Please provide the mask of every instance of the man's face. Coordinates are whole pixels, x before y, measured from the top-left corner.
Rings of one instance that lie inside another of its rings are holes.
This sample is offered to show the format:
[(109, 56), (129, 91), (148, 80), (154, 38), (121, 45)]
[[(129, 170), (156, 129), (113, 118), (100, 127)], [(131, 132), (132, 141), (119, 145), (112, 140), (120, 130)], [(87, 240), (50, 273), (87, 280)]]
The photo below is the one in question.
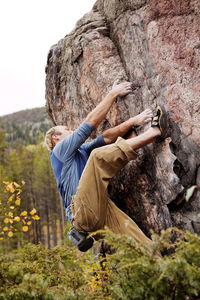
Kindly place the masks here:
[(57, 128), (60, 133), (61, 131), (61, 135), (58, 135), (59, 139), (61, 140), (65, 138), (74, 132), (67, 127), (65, 126), (58, 126), (55, 128)]

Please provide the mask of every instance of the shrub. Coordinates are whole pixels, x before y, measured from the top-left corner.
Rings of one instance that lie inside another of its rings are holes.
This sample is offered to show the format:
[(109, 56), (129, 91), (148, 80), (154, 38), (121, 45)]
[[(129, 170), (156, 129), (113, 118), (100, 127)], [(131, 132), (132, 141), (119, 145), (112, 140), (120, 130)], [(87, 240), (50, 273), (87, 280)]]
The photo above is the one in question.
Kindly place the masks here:
[[(30, 244), (23, 248), (0, 258), (0, 300), (3, 299), (21, 300), (26, 299), (53, 299), (57, 300), (76, 299), (116, 299), (161, 300), (175, 299), (179, 300), (188, 299), (197, 299), (200, 295), (200, 250), (199, 252), (200, 238), (198, 235), (187, 232), (183, 232), (175, 228), (171, 228), (161, 232), (160, 236), (153, 234), (153, 247), (151, 253), (144, 247), (138, 244), (131, 238), (126, 236), (116, 235), (107, 230), (103, 232), (105, 241), (116, 251), (112, 254), (100, 257), (91, 250), (83, 254), (78, 252), (68, 244), (67, 246), (60, 246), (50, 250), (45, 248), (41, 244), (37, 246)], [(173, 230), (178, 236), (175, 242), (171, 243), (171, 234)], [(158, 255), (158, 251), (163, 251), (164, 249), (171, 253), (162, 257)]]

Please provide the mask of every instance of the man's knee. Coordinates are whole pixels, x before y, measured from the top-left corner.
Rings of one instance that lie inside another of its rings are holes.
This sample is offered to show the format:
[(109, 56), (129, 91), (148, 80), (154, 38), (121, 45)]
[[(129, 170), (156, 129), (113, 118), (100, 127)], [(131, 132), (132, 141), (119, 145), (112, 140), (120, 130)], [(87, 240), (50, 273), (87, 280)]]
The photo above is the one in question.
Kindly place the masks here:
[(115, 173), (115, 169), (122, 168), (128, 161), (126, 155), (116, 143), (113, 143), (93, 150), (90, 155), (90, 162), (92, 161), (94, 165), (98, 165), (102, 167), (103, 169), (107, 169), (108, 167), (108, 165), (112, 167)]
[(102, 146), (104, 147), (97, 148), (93, 150), (92, 151), (90, 155), (90, 159), (96, 160), (100, 160), (105, 159), (106, 151), (105, 152), (105, 147), (108, 147), (106, 146)]
[(79, 230), (85, 232), (94, 232), (100, 229), (102, 229), (102, 226), (99, 225), (102, 223), (102, 217), (97, 217), (96, 215), (89, 207), (81, 205), (80, 209), (78, 214), (74, 216), (74, 220), (73, 225)]

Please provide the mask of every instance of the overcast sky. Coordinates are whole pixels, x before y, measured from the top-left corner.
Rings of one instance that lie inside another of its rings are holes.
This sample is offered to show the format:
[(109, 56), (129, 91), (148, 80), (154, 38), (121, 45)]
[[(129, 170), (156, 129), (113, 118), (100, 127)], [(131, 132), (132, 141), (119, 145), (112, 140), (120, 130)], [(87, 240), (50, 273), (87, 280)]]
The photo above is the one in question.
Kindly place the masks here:
[(45, 68), (48, 51), (52, 45), (56, 43), (73, 29), (76, 23), (83, 15), (91, 10), (96, 0), (0, 0), (0, 28), (1, 33), (0, 62), (0, 95), (1, 99), (0, 112), (0, 116), (26, 109), (45, 105)]

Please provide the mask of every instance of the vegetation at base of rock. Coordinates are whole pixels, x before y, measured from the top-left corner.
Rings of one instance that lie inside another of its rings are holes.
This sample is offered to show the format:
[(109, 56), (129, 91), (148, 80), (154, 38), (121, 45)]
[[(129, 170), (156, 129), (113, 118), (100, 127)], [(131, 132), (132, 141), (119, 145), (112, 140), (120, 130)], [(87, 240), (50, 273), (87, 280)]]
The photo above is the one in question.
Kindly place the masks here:
[[(147, 249), (137, 244), (132, 238), (113, 234), (107, 230), (105, 232), (105, 242), (112, 246), (116, 251), (112, 254), (102, 257), (97, 256), (91, 251), (81, 254), (69, 245), (56, 247), (50, 250), (43, 247), (41, 244), (37, 246), (29, 244), (22, 248), (5, 256), (2, 256), (0, 260), (0, 299), (12, 300), (35, 299), (61, 300), (72, 299), (142, 299), (140, 300), (149, 299), (178, 299), (195, 299), (200, 296), (200, 253), (199, 249), (200, 239), (198, 235), (187, 232), (183, 232), (175, 228), (171, 229), (163, 230), (160, 236), (153, 234), (153, 253), (149, 255)], [(172, 254), (166, 255), (161, 258), (156, 255), (157, 250), (170, 249)], [(171, 241), (171, 235), (172, 231), (177, 233), (179, 237), (173, 244)]]

